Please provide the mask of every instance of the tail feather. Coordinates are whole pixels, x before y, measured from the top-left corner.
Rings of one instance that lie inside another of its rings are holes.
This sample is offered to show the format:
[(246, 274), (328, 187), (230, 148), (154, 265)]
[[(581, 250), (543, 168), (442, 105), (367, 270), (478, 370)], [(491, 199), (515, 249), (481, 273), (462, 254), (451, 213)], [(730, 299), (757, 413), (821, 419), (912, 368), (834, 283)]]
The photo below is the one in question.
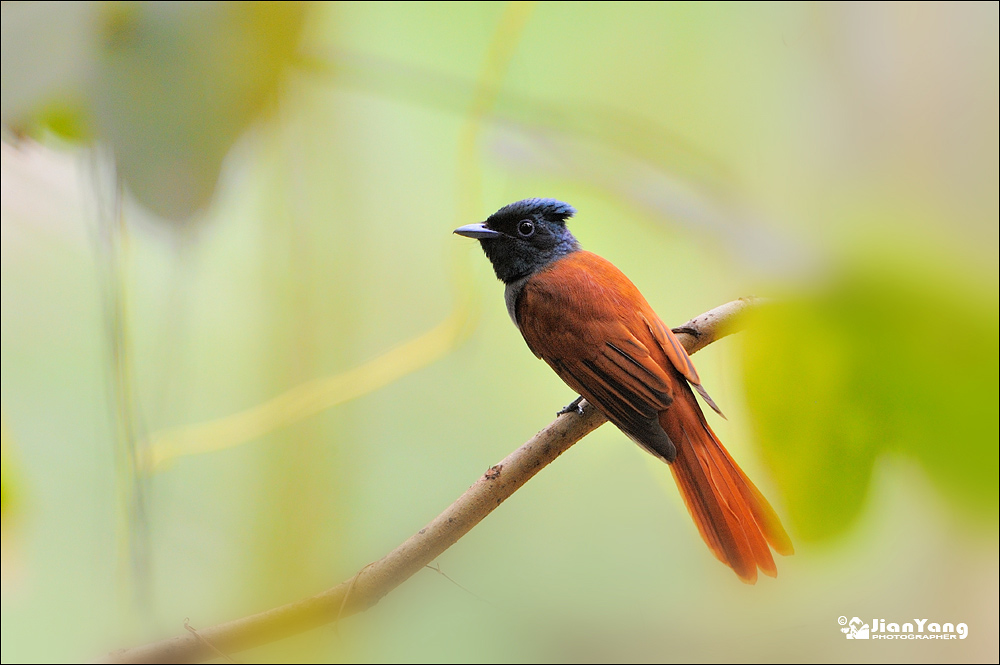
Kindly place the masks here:
[(726, 457), (716, 454), (720, 449), (725, 456), (725, 449), (695, 445), (693, 448), (699, 464), (708, 470), (712, 487), (725, 506), (728, 525), (732, 530), (736, 539), (741, 545), (741, 559), (750, 569), (749, 577), (740, 576), (748, 582), (755, 581), (758, 566), (766, 575), (774, 577), (777, 572), (775, 564), (767, 544), (758, 527), (754, 518), (747, 515), (748, 510), (752, 511), (739, 487), (739, 477), (734, 477), (726, 463)]
[(741, 481), (736, 483), (745, 504), (750, 508), (753, 518), (767, 542), (776, 552), (784, 556), (794, 555), (794, 548), (789, 537), (776, 513), (767, 500), (755, 485), (728, 454), (709, 426), (705, 424), (707, 430), (721, 453), (720, 458), (725, 462), (733, 477)]
[(777, 516), (765, 498), (731, 458), (707, 423), (690, 389), (681, 391), (672, 407), (660, 413), (660, 422), (677, 449), (677, 456), (670, 467), (688, 509), (703, 538), (718, 559), (731, 567), (743, 581), (752, 584), (756, 582), (758, 567), (765, 575), (776, 576), (776, 567), (768, 545), (784, 556), (793, 553), (792, 545)]

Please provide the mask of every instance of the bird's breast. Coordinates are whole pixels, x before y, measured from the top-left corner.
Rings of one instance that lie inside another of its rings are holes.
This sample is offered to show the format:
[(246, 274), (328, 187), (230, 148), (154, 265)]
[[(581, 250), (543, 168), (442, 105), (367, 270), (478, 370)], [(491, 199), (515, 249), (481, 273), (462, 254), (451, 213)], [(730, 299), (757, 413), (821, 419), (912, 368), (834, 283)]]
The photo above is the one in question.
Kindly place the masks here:
[(517, 312), (517, 302), (527, 283), (531, 276), (528, 276), (507, 284), (505, 288), (505, 301), (508, 313), (514, 324), (520, 329)]

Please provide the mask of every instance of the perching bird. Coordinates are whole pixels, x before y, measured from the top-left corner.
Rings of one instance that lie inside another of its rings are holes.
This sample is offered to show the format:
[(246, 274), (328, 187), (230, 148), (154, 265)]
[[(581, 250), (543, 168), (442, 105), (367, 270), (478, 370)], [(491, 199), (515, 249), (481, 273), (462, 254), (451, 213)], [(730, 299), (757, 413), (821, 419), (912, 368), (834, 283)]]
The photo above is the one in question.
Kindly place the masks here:
[(529, 199), (506, 205), (483, 222), (457, 228), (454, 233), (477, 239), (504, 285), (507, 310), (533, 353), (544, 360), (564, 381), (644, 449), (668, 463), (688, 509), (708, 547), (746, 583), (756, 583), (757, 570), (774, 577), (777, 569), (768, 546), (784, 556), (794, 552), (790, 540), (771, 506), (727, 452), (709, 426), (692, 390), (692, 386), (714, 410), (720, 411), (704, 389), (689, 356), (670, 329), (658, 317), (632, 282), (610, 262), (581, 248), (565, 223), (576, 211), (571, 205), (552, 199)]

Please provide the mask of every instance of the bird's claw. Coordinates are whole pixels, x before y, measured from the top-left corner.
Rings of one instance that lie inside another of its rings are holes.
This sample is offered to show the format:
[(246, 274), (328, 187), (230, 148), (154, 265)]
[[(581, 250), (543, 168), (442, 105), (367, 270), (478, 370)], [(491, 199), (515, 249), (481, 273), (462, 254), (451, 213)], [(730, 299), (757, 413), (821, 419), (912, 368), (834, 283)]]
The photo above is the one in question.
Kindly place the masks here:
[(583, 411), (581, 404), (583, 397), (579, 395), (574, 401), (567, 405), (557, 412), (557, 417), (565, 414), (574, 412), (578, 414), (582, 415)]

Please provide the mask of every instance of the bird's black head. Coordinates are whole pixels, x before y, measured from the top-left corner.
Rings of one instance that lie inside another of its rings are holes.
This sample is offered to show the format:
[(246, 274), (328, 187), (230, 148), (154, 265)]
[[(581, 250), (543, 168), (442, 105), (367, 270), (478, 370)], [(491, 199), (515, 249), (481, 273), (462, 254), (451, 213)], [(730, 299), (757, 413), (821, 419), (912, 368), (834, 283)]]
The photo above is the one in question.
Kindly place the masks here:
[(485, 222), (461, 227), (455, 230), (456, 234), (479, 239), (482, 247), (493, 266), (498, 278), (505, 283), (509, 284), (537, 272), (554, 261), (580, 249), (575, 238), (566, 227), (565, 221), (577, 211), (571, 206), (558, 200), (534, 198), (520, 201), (505, 206), (489, 217)]

